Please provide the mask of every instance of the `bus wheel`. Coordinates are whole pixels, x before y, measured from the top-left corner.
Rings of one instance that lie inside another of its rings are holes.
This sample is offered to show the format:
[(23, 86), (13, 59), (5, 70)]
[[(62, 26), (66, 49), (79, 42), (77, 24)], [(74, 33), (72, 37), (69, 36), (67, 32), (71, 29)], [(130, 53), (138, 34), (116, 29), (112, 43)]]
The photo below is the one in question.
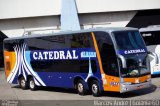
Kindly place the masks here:
[(25, 77), (21, 77), (19, 80), (19, 84), (20, 86), (23, 90), (27, 89), (28, 85), (24, 78)]
[(101, 92), (100, 87), (98, 81), (94, 80), (93, 80), (91, 84), (91, 91), (93, 96), (97, 97), (101, 95)]
[(29, 88), (33, 91), (37, 89), (37, 87), (35, 83), (33, 78), (30, 78), (29, 81)]
[(84, 81), (80, 80), (77, 82), (77, 86), (76, 87), (79, 95), (85, 95), (86, 93), (86, 91), (84, 85)]

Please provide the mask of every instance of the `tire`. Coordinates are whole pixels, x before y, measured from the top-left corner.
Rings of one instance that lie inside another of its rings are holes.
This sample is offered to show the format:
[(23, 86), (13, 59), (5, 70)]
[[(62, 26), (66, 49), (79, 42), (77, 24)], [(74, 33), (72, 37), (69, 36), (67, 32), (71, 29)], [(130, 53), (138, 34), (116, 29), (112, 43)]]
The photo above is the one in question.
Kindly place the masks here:
[(83, 80), (79, 80), (76, 85), (76, 88), (79, 95), (86, 95), (86, 90), (84, 85), (84, 81)]
[(90, 87), (92, 94), (92, 95), (96, 97), (101, 96), (101, 92), (99, 82), (95, 80), (93, 80)]
[(29, 81), (29, 88), (33, 91), (37, 89), (37, 85), (35, 83), (33, 78), (30, 78)]
[(24, 90), (26, 90), (28, 88), (28, 84), (27, 81), (25, 81), (24, 77), (21, 77), (19, 80), (19, 86)]

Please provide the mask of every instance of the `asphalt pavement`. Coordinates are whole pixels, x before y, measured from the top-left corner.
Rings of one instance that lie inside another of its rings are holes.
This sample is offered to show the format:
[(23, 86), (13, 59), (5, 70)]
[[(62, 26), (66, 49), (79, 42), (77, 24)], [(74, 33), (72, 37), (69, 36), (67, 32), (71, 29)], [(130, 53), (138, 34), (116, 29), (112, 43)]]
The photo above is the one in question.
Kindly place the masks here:
[(82, 106), (89, 105), (87, 106), (94, 105), (101, 106), (105, 105), (109, 106), (114, 104), (109, 104), (110, 102), (119, 101), (128, 101), (132, 103), (135, 103), (136, 106), (136, 102), (132, 102), (132, 101), (141, 100), (147, 101), (146, 103), (150, 101), (152, 102), (153, 101), (158, 104), (159, 106), (160, 105), (160, 101), (158, 101), (156, 100), (160, 100), (160, 77), (156, 77), (152, 78), (152, 86), (149, 88), (131, 92), (126, 93), (122, 94), (113, 92), (104, 92), (102, 96), (100, 97), (94, 97), (90, 94), (83, 96), (78, 95), (76, 91), (72, 89), (68, 89), (49, 87), (41, 87), (37, 90), (35, 91), (27, 90), (23, 90), (17, 85), (8, 84), (6, 81), (5, 75), (4, 71), (0, 71), (0, 99), (1, 101), (0, 106), (12, 106), (7, 104), (16, 104), (18, 101), (18, 104), (16, 105), (30, 106), (34, 105), (35, 106), (45, 105), (50, 106), (51, 104), (54, 106)]

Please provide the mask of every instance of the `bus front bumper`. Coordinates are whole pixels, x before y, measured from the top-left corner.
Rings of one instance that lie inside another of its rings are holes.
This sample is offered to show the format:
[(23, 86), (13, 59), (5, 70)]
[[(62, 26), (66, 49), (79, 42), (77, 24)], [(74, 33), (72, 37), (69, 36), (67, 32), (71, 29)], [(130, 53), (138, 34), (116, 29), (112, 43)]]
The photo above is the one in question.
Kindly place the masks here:
[(137, 84), (129, 84), (121, 83), (120, 86), (120, 90), (121, 88), (120, 93), (124, 93), (127, 92), (141, 89), (148, 88), (151, 86), (151, 80), (143, 83)]

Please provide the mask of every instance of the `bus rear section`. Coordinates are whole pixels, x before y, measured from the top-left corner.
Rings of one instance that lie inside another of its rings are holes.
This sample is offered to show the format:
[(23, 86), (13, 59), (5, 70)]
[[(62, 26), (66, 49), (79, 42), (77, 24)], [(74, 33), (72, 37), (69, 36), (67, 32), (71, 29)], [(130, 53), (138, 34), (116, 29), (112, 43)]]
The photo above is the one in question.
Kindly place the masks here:
[(149, 87), (151, 83), (150, 72), (147, 59), (148, 59), (147, 50), (143, 41), (137, 29), (127, 28), (113, 28), (109, 29), (101, 29), (63, 33), (51, 35), (28, 37), (17, 38), (4, 40), (4, 48), (5, 70), (6, 74), (7, 82), (13, 84), (19, 84), (21, 88), (26, 89), (29, 87), (31, 90), (35, 90), (39, 86), (46, 86), (68, 88), (76, 89), (80, 95), (85, 95), (88, 91), (92, 92), (93, 96), (98, 96), (104, 91), (109, 91), (118, 92), (122, 93), (145, 88)]
[(150, 52), (150, 62), (151, 74), (154, 75), (159, 75), (160, 73), (160, 40), (159, 42), (160, 36), (160, 26), (149, 26), (151, 27), (142, 28), (139, 30), (141, 34), (142, 35), (147, 47), (149, 52)]

